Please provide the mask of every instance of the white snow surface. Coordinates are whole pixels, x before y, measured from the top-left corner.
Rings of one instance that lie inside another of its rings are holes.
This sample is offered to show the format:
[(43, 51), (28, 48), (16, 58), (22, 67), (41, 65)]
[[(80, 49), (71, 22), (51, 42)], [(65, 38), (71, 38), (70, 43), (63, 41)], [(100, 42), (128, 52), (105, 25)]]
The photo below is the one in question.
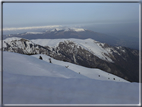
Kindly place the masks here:
[[(4, 71), (6, 71), (10, 73), (26, 75), (35, 76), (45, 76), (54, 77), (71, 78), (88, 78), (83, 76), (82, 76), (68, 69), (67, 69), (64, 67), (57, 65), (48, 63), (42, 60), (40, 60), (36, 58), (30, 56), (24, 55), (22, 55), (15, 53), (4, 52), (3, 57), (4, 55), (4, 59), (3, 64), (5, 65), (4, 67)], [(5, 57), (9, 55), (12, 57)], [(19, 65), (21, 67), (16, 67)]]
[[(70, 64), (68, 69), (61, 64), (62, 66), (55, 64), (54, 65), (55, 61), (57, 63), (59, 63), (52, 59), (51, 59), (54, 63), (50, 63), (47, 62), (36, 58), (32, 56), (23, 55), (15, 53), (9, 52), (3, 52), (3, 100), (4, 104), (138, 104), (139, 102), (139, 84), (137, 83), (121, 82), (107, 81), (103, 80), (89, 79), (88, 77), (84, 76), (83, 71), (79, 74), (74, 71), (70, 69), (69, 68), (74, 66)], [(79, 66), (75, 66), (74, 70), (78, 67), (80, 68)], [(62, 63), (64, 62), (59, 62)]]
[[(90, 68), (85, 67), (78, 65), (67, 62), (61, 61), (54, 59), (52, 57), (45, 55), (39, 54), (37, 55), (31, 55), (37, 58), (41, 57), (40, 56), (42, 57), (44, 61), (49, 62), (49, 58), (50, 58), (53, 64), (60, 65), (64, 67), (66, 67), (71, 70), (77, 73), (81, 73), (80, 74), (85, 76), (91, 79), (104, 80), (110, 81), (123, 82), (129, 82), (119, 77), (114, 75), (101, 70), (100, 69)], [(114, 79), (115, 77), (115, 81)]]
[(111, 54), (110, 52), (104, 49), (99, 45), (98, 44), (100, 43), (94, 40), (89, 38), (90, 39), (75, 39), (71, 38), (69, 39), (36, 39), (30, 40), (33, 42), (40, 45), (45, 46), (55, 47), (58, 46), (59, 43), (62, 42), (67, 41), (71, 41), (73, 42), (79, 46), (80, 46), (85, 49), (89, 51), (98, 57), (109, 62), (113, 62), (109, 57), (104, 54), (108, 54), (107, 55)]

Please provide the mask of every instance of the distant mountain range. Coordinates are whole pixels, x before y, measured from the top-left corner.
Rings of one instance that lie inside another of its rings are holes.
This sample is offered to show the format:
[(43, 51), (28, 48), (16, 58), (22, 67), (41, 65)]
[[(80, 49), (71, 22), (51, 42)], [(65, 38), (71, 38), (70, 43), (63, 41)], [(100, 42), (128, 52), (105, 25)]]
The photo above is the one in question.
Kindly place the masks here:
[(29, 32), (14, 34), (8, 35), (4, 35), (3, 38), (4, 39), (11, 37), (18, 37), (27, 39), (31, 40), (32, 39), (64, 39), (62, 38), (66, 39), (69, 38), (86, 39), (90, 38), (98, 41), (99, 41), (103, 43), (106, 43), (113, 46), (123, 46), (128, 47), (134, 49), (139, 49), (139, 42), (138, 38), (132, 37), (116, 37), (100, 33), (85, 29), (81, 28), (55, 28), (57, 29), (47, 30), (43, 32)]
[[(132, 49), (120, 46), (114, 47), (109, 45), (105, 43), (102, 43), (92, 39), (84, 39), (88, 37), (90, 37), (83, 34), (83, 32), (87, 34), (87, 32), (89, 32), (88, 34), (92, 32), (94, 35), (94, 32), (82, 29), (72, 29), (60, 30), (56, 29), (52, 31), (47, 31), (42, 33), (40, 32), (30, 32), (22, 34), (18, 34), (17, 36), (21, 38), (13, 37), (15, 35), (11, 35), (12, 38), (8, 38), (4, 40), (3, 41), (3, 50), (6, 51), (14, 52), (29, 55), (40, 54), (44, 54), (49, 56), (55, 59), (73, 63), (79, 65), (86, 67), (93, 68), (97, 68), (107, 72), (118, 76), (126, 80), (133, 82), (138, 82), (139, 80), (139, 51), (137, 50)], [(57, 37), (61, 38), (62, 37), (66, 37), (66, 35), (70, 35), (67, 37), (75, 37), (81, 38), (83, 39), (53, 39), (53, 38)], [(52, 39), (44, 39), (48, 37), (47, 36)], [(103, 38), (104, 35), (98, 37)], [(30, 40), (26, 39), (23, 38), (30, 38)], [(41, 38), (43, 39), (37, 39), (37, 37)], [(83, 35), (80, 37), (80, 33), (81, 34)], [(97, 34), (100, 35), (102, 34)]]

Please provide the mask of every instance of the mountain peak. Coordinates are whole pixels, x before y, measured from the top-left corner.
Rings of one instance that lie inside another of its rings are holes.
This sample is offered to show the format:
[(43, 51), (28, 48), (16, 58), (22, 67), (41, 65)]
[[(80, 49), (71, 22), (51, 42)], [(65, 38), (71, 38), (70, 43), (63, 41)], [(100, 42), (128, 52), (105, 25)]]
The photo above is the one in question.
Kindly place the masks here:
[(85, 29), (81, 28), (57, 28), (50, 30), (45, 30), (48, 31), (54, 31), (52, 32), (57, 31), (62, 31), (60, 30), (67, 31), (74, 31), (78, 32), (85, 31)]

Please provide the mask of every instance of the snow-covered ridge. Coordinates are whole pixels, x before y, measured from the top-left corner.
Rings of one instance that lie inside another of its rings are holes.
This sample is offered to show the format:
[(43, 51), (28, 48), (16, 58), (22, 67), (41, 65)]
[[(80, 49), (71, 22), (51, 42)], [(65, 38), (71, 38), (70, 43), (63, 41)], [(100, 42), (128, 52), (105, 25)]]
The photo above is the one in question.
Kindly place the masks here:
[[(29, 43), (27, 44), (37, 44), (43, 46), (49, 46), (50, 48), (54, 48), (58, 47), (61, 42), (68, 44), (69, 42), (73, 42), (77, 47), (78, 48), (80, 47), (90, 52), (96, 56), (101, 59), (109, 62), (113, 62), (113, 61), (110, 56), (113, 56), (113, 53), (115, 53), (119, 55), (122, 55), (115, 49), (121, 50), (124, 54), (125, 53), (125, 49), (124, 49), (121, 47), (116, 47), (116, 49), (112, 48), (113, 47), (105, 46), (106, 45), (105, 43), (101, 43), (92, 39), (88, 38), (89, 39), (77, 39), (71, 38), (69, 39), (38, 39), (28, 40)], [(9, 42), (12, 42), (10, 41), (17, 40), (18, 43), (18, 39), (19, 40), (23, 38), (13, 37), (11, 38), (9, 38), (5, 39), (3, 43), (3, 47), (7, 47), (6, 46), (5, 42), (10, 43), (12, 45), (14, 44)], [(20, 44), (18, 45), (22, 47), (22, 43), (21, 45), (20, 42), (16, 45)], [(30, 50), (30, 45), (29, 48), (28, 50)]]
[[(90, 39), (83, 39), (85, 40), (81, 39), (77, 39), (71, 38), (69, 39), (36, 39), (30, 40), (33, 42), (37, 44), (39, 44), (43, 46), (57, 47), (60, 42), (64, 42), (71, 41), (75, 43), (78, 47), (80, 46), (85, 49), (92, 53), (98, 57), (104, 60), (106, 60), (110, 62), (114, 62), (108, 57), (109, 56), (110, 52), (108, 51), (107, 51), (97, 44), (100, 43), (94, 40), (89, 38)], [(108, 56), (105, 55), (106, 53)]]
[(3, 47), (6, 47), (6, 43), (8, 43), (12, 46), (15, 44), (11, 41), (16, 41), (16, 43), (19, 47), (23, 47), (23, 44), (21, 44), (22, 39), (23, 40), (28, 44), (35, 44), (33, 42), (29, 40), (16, 37), (11, 37), (13, 38), (7, 38), (4, 40), (3, 41)]
[[(58, 47), (59, 43), (63, 42), (67, 43), (69, 42), (73, 42), (77, 47), (77, 48), (81, 47), (86, 50), (90, 52), (98, 57), (103, 60), (105, 60), (109, 62), (113, 62), (111, 58), (107, 57), (112, 53), (107, 49), (102, 48), (99, 44), (101, 43), (99, 42), (89, 38), (87, 39), (77, 39), (71, 38), (69, 39), (38, 39), (28, 40), (28, 43), (27, 43), (29, 47), (27, 49), (28, 52), (30, 52), (33, 50), (30, 50), (30, 43), (32, 44), (36, 43), (34, 44), (38, 44), (42, 46), (48, 46), (52, 48), (54, 48)], [(3, 46), (6, 47), (6, 43), (12, 44), (10, 45), (13, 46), (13, 43), (10, 42), (14, 40), (19, 40), (23, 38), (13, 37), (12, 38), (8, 38), (4, 40)], [(24, 45), (26, 44), (19, 42), (21, 41), (16, 41), (17, 46), (21, 46), (19, 47), (23, 48), (22, 45), (26, 46)], [(100, 44), (103, 45), (103, 43)]]
[[(3, 47), (4, 47), (8, 46), (6, 44), (6, 42), (9, 43), (14, 40), (20, 40), (22, 39), (17, 37), (13, 37), (11, 38), (7, 38), (4, 40), (3, 41)], [(1, 44), (0, 43), (0, 45), (1, 45)]]
[(3, 47), (4, 51), (8, 51), (13, 52), (25, 54), (37, 54), (38, 52), (38, 54), (42, 51), (45, 53), (47, 53), (47, 50), (37, 44), (36, 44), (29, 40), (21, 38), (13, 37), (12, 38), (8, 38), (4, 40), (3, 41)]

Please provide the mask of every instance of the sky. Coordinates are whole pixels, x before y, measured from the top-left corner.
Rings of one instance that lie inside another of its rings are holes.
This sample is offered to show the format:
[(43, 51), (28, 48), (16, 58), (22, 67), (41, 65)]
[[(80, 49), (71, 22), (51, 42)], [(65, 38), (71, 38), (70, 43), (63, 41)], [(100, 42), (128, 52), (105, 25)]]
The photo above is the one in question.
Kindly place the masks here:
[(106, 33), (111, 34), (118, 34), (120, 31), (122, 34), (134, 36), (137, 35), (138, 37), (139, 23), (139, 3), (3, 3), (3, 27), (5, 31), (17, 29), (18, 28), (23, 29), (27, 29), (32, 28), (30, 29), (35, 29), (35, 25), (37, 27), (43, 27), (49, 28), (47, 27), (57, 25), (64, 26), (73, 26), (82, 27), (98, 32)]

